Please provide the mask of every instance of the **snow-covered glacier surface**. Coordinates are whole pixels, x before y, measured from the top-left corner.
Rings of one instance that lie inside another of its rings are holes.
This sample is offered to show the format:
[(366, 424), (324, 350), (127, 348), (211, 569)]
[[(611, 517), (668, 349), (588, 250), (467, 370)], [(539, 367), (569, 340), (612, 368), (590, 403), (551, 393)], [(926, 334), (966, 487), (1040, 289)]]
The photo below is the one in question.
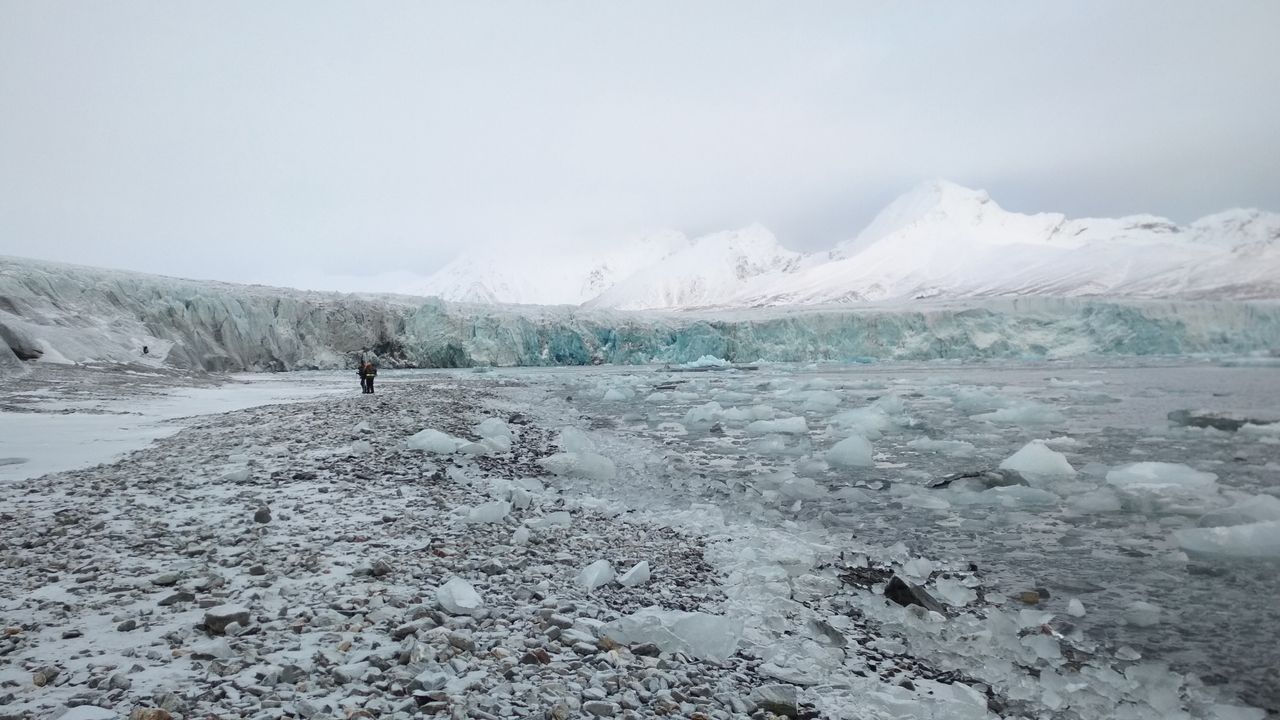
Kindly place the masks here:
[(2, 258), (0, 278), (0, 371), (19, 371), (24, 361), (144, 363), (204, 370), (286, 370), (348, 367), (354, 354), (366, 348), (378, 354), (387, 366), (435, 367), (681, 363), (709, 355), (735, 362), (776, 361), (850, 361), (895, 359), (1061, 357), (1095, 354), (1269, 353), (1280, 347), (1280, 304), (1029, 298), (885, 305), (776, 308), (715, 312), (643, 313), (558, 307), (457, 304), (404, 296), (346, 295), (196, 281)]

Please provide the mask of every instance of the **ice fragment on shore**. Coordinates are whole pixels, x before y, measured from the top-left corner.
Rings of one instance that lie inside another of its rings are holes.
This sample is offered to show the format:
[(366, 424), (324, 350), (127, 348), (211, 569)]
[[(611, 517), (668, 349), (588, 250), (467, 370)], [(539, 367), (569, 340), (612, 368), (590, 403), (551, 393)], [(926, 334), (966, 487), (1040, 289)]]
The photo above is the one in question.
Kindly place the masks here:
[(221, 475), (220, 479), (225, 482), (240, 483), (247, 481), (252, 473), (248, 467), (241, 467), (226, 471)]
[(502, 521), (511, 512), (511, 504), (504, 501), (493, 501), (476, 506), (469, 511), (466, 522), (475, 524), (494, 523)]
[(422, 451), (435, 454), (450, 454), (456, 452), (465, 442), (434, 429), (425, 429), (410, 437), (406, 442), (409, 449)]
[(498, 452), (511, 452), (511, 442), (515, 436), (508, 424), (497, 418), (486, 418), (476, 425), (476, 434), (482, 438), (491, 447)]
[(537, 460), (538, 464), (554, 475), (599, 481), (606, 481), (613, 480), (616, 476), (617, 472), (615, 464), (608, 458), (592, 452), (562, 452)]
[(596, 448), (595, 442), (588, 434), (577, 428), (568, 426), (561, 429), (557, 443), (564, 452), (569, 453), (594, 452)]
[(529, 544), (530, 538), (530, 533), (529, 529), (525, 527), (521, 527), (514, 532), (512, 536), (512, 544), (516, 546), (525, 546)]
[(618, 578), (618, 583), (626, 587), (633, 587), (643, 585), (649, 582), (650, 578), (650, 567), (648, 561), (641, 561)]
[(747, 426), (747, 432), (752, 435), (785, 434), (798, 435), (805, 434), (809, 431), (804, 417), (791, 417), (777, 420), (758, 420), (751, 423)]
[(657, 606), (650, 606), (605, 625), (602, 629), (602, 634), (622, 644), (652, 643), (665, 652), (679, 651), (696, 658), (723, 662), (736, 651), (743, 628), (742, 621), (723, 616), (704, 613), (664, 610)]
[(1066, 478), (1075, 476), (1076, 472), (1064, 455), (1047, 447), (1042, 440), (1033, 440), (1007, 459), (1000, 463), (999, 468), (1016, 471), (1024, 475), (1051, 478)]
[(874, 465), (872, 444), (865, 438), (855, 435), (838, 442), (827, 452), (826, 457), (827, 462), (834, 466), (847, 468), (860, 467), (870, 467)]
[(473, 614), (484, 606), (480, 596), (468, 582), (455, 576), (436, 590), (436, 599), (441, 608), (454, 615), (468, 615)]
[(938, 578), (935, 588), (938, 597), (947, 604), (956, 607), (962, 607), (969, 604), (977, 599), (977, 592), (957, 580), (949, 578)]
[(1186, 529), (1175, 531), (1174, 537), (1181, 548), (1189, 553), (1240, 558), (1280, 558), (1280, 520), (1223, 527)]
[(589, 565), (579, 572), (577, 579), (578, 584), (590, 590), (609, 584), (615, 579), (615, 572), (611, 564), (606, 559), (600, 559)]

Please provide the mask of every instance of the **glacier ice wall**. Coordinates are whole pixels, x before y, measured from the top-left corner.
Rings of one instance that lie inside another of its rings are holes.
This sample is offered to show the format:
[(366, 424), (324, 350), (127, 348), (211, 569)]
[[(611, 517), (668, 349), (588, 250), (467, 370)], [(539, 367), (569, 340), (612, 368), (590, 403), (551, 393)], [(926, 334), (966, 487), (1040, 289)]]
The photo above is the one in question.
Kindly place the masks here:
[(890, 359), (1060, 357), (1093, 354), (1219, 354), (1273, 351), (1280, 347), (1280, 303), (1143, 302), (1040, 298), (999, 299), (904, 306), (849, 306), (757, 309), (706, 313), (634, 313), (561, 307), (464, 305), (399, 296), (346, 295), (185, 280), (8, 258), (0, 260), (0, 373), (20, 372), (25, 360), (61, 362), (138, 362), (144, 345), (151, 347), (150, 360), (174, 367), (215, 371), (316, 369), (350, 367), (356, 352), (369, 347), (388, 365), (438, 367), (684, 362), (709, 354), (735, 361), (848, 361)]

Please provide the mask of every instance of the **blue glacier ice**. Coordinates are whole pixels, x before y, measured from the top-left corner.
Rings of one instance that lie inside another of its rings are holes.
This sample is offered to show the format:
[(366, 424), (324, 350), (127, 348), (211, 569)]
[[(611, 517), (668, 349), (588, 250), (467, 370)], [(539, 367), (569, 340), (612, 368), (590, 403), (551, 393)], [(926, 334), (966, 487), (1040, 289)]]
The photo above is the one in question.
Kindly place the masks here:
[(0, 257), (0, 373), (20, 372), (25, 359), (58, 362), (151, 362), (172, 367), (213, 371), (323, 369), (349, 367), (355, 354), (368, 347), (388, 366), (437, 367), (684, 363), (709, 355), (734, 362), (903, 360), (1056, 357), (1104, 354), (1149, 355), (1274, 353), (1280, 346), (1280, 304), (1037, 298), (1001, 298), (889, 306), (867, 305), (661, 313), (635, 313), (562, 307), (466, 305), (404, 296), (348, 295), (178, 279)]

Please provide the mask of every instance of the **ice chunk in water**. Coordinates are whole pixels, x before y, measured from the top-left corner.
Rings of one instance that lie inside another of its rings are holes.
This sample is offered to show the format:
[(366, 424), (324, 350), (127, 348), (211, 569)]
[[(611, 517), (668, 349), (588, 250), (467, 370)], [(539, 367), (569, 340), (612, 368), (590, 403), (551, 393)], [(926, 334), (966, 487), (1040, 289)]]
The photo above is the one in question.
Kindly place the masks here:
[(1248, 524), (1276, 520), (1280, 520), (1280, 499), (1269, 495), (1256, 495), (1241, 498), (1234, 506), (1210, 511), (1196, 520), (1199, 527), (1217, 527)]
[(423, 451), (435, 454), (450, 454), (456, 452), (466, 441), (460, 440), (435, 429), (425, 429), (408, 438), (407, 445), (410, 449)]
[(968, 457), (973, 455), (977, 449), (973, 444), (963, 441), (956, 441), (938, 440), (927, 438), (918, 438), (908, 442), (907, 446), (921, 451), (936, 452), (955, 457)]
[(1066, 418), (1063, 414), (1054, 408), (1043, 404), (1029, 401), (1024, 401), (1009, 407), (1003, 408), (996, 411), (973, 416), (977, 419), (997, 423), (1023, 426), (1060, 424), (1065, 422)]
[(1134, 601), (1122, 614), (1127, 623), (1140, 627), (1149, 627), (1159, 624), (1161, 620), (1162, 609), (1156, 605), (1143, 601)]
[(632, 397), (618, 388), (609, 388), (604, 394), (602, 399), (607, 402), (617, 402), (629, 400)]
[(838, 414), (831, 418), (830, 423), (834, 427), (853, 432), (870, 439), (877, 439), (894, 424), (890, 417), (879, 407), (873, 406), (849, 410)]
[(612, 582), (615, 577), (615, 572), (611, 564), (606, 559), (599, 559), (581, 570), (577, 577), (577, 583), (588, 590), (592, 590)]
[(511, 512), (511, 504), (504, 501), (495, 501), (479, 505), (471, 509), (467, 517), (467, 522), (476, 524), (493, 523), (502, 521)]
[(746, 431), (751, 435), (785, 434), (798, 435), (808, 433), (808, 427), (804, 417), (792, 417), (776, 420), (758, 420), (749, 424)]
[(454, 615), (471, 615), (483, 607), (483, 602), (480, 596), (468, 582), (458, 577), (454, 577), (438, 588), (436, 592), (436, 599), (441, 608)]
[(1212, 490), (1218, 477), (1213, 473), (1197, 471), (1187, 465), (1161, 462), (1139, 462), (1120, 467), (1107, 473), (1106, 479), (1109, 484), (1122, 488), (1136, 488)]
[(1070, 616), (1077, 617), (1084, 617), (1086, 613), (1083, 603), (1078, 598), (1072, 598), (1069, 602), (1067, 611)]
[(618, 584), (628, 587), (633, 587), (643, 585), (649, 582), (651, 575), (648, 561), (641, 561), (618, 578)]
[(1013, 455), (1001, 462), (999, 466), (1002, 469), (1014, 470), (1026, 476), (1037, 476), (1047, 478), (1057, 478), (1074, 477), (1076, 472), (1064, 455), (1047, 447), (1042, 440), (1033, 440)]
[(689, 431), (704, 431), (710, 428), (721, 416), (723, 412), (722, 406), (718, 402), (712, 401), (703, 405), (692, 408), (685, 413), (682, 423)]
[(841, 402), (840, 398), (836, 393), (825, 390), (817, 390), (807, 394), (807, 397), (804, 402), (802, 408), (807, 411), (822, 412), (828, 412), (835, 409)]
[(616, 467), (612, 460), (592, 452), (561, 452), (536, 461), (549, 472), (556, 475), (599, 481), (609, 481), (615, 479), (617, 472)]
[(1152, 513), (1168, 512), (1200, 515), (1220, 500), (1217, 491), (1215, 474), (1195, 470), (1185, 465), (1161, 462), (1138, 462), (1109, 471), (1106, 476), (1107, 482), (1121, 493), (1124, 506), (1137, 512)]
[(834, 466), (847, 468), (856, 467), (869, 467), (874, 465), (872, 445), (866, 438), (854, 435), (838, 442), (827, 452), (826, 457), (827, 462)]
[(724, 662), (736, 651), (743, 629), (742, 621), (707, 613), (664, 610), (657, 606), (650, 606), (605, 625), (600, 633), (622, 644), (652, 643), (665, 652), (679, 651), (696, 658)]
[(710, 367), (728, 367), (732, 363), (712, 355), (709, 354), (700, 356), (698, 359), (684, 363), (680, 367), (692, 369)]
[(1068, 501), (1069, 508), (1080, 514), (1096, 514), (1121, 511), (1122, 507), (1120, 500), (1115, 491), (1104, 487), (1079, 495), (1071, 496)]
[(1241, 558), (1280, 558), (1280, 521), (1268, 521), (1234, 526), (1186, 529), (1175, 531), (1174, 536), (1180, 547), (1188, 553)]

